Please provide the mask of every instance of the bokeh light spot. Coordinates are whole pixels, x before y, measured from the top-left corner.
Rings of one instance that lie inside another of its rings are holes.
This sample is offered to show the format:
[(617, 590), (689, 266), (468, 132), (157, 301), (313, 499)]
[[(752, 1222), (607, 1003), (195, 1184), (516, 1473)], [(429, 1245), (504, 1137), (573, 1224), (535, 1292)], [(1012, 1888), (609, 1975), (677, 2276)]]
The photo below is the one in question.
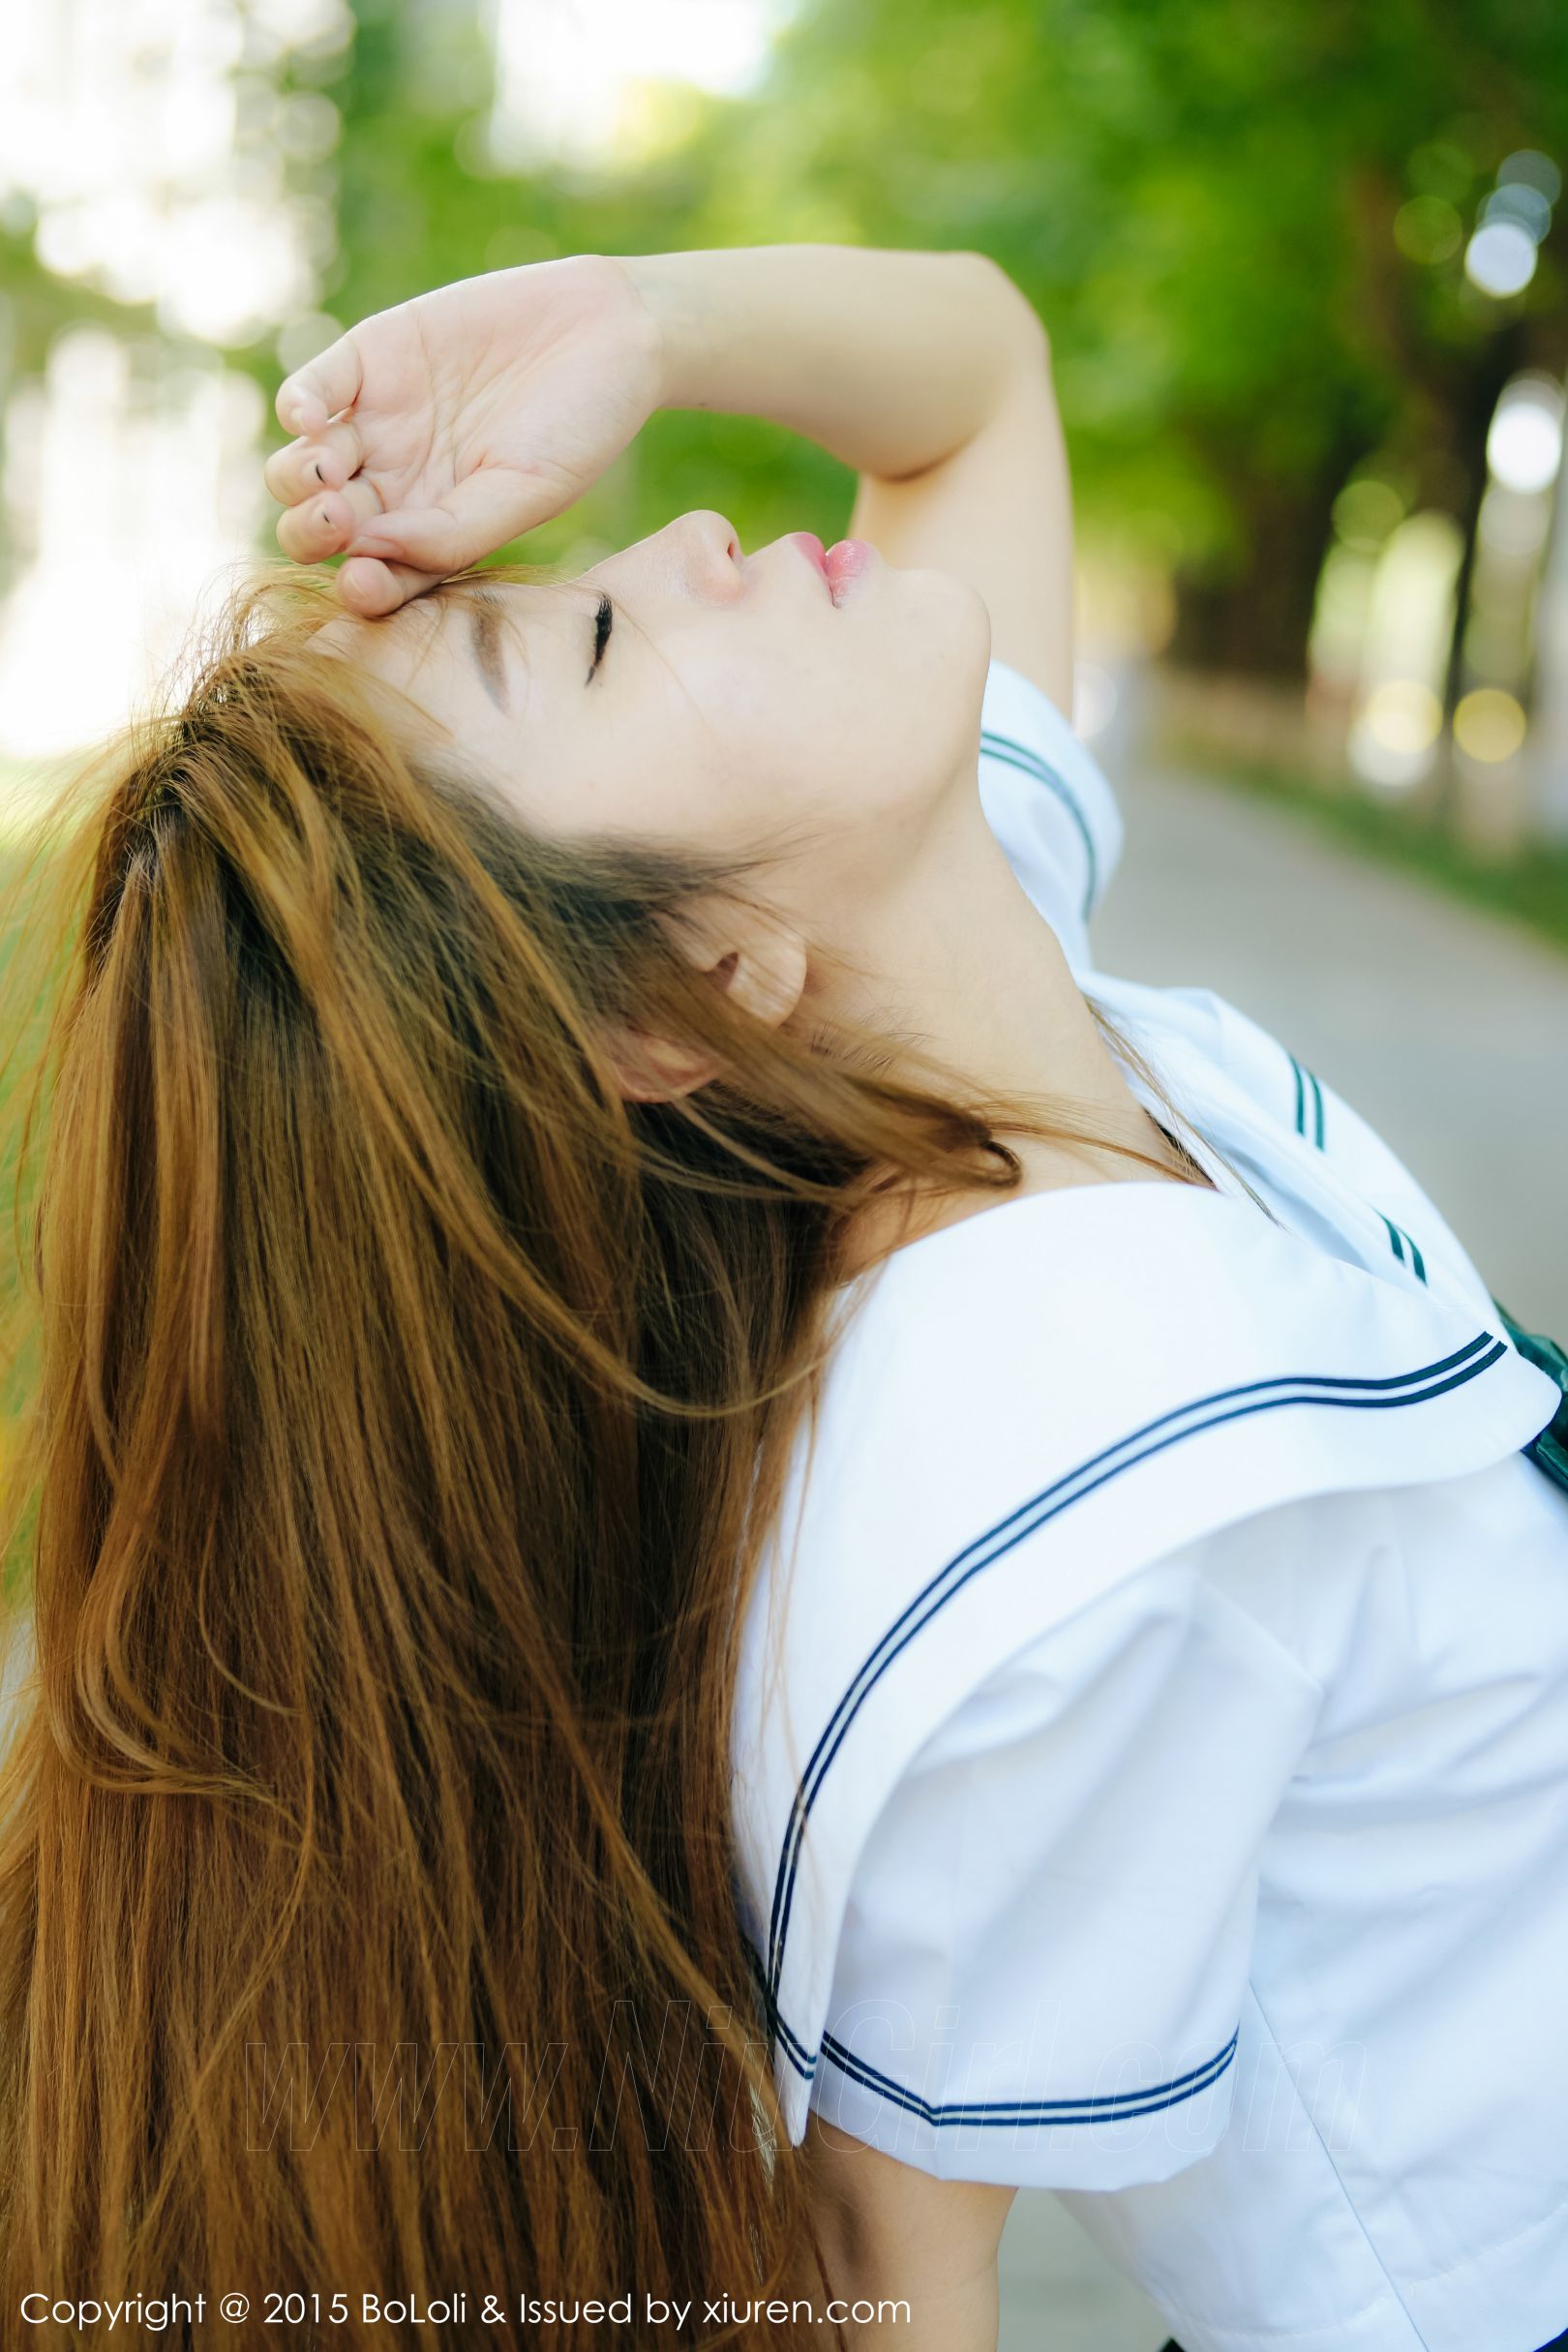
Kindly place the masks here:
[(1394, 238), (1401, 252), (1408, 258), (1422, 264), (1435, 264), (1451, 257), (1460, 249), (1463, 234), (1460, 215), (1453, 205), (1434, 194), (1414, 196), (1401, 207), (1394, 220)]
[(1563, 392), (1551, 377), (1531, 375), (1516, 377), (1500, 396), (1488, 433), (1487, 461), (1493, 475), (1510, 491), (1535, 494), (1549, 488), (1558, 472), (1563, 448)]
[(1482, 291), (1499, 300), (1521, 292), (1534, 276), (1537, 260), (1536, 240), (1515, 221), (1485, 221), (1471, 236), (1464, 257), (1465, 274)]
[(1538, 245), (1549, 231), (1553, 207), (1541, 191), (1526, 183), (1510, 183), (1495, 188), (1483, 204), (1481, 219), (1485, 223), (1511, 222), (1519, 225)]
[(1496, 179), (1499, 186), (1518, 184), (1534, 188), (1544, 196), (1549, 205), (1555, 204), (1562, 191), (1562, 174), (1553, 160), (1537, 150), (1523, 149), (1511, 153), (1497, 169)]
[(1346, 545), (1369, 553), (1381, 546), (1402, 518), (1405, 504), (1396, 490), (1385, 481), (1371, 477), (1350, 482), (1334, 502), (1333, 519), (1337, 531)]
[(1469, 692), (1460, 701), (1454, 715), (1454, 737), (1461, 749), (1469, 757), (1483, 764), (1499, 764), (1513, 757), (1523, 742), (1527, 724), (1525, 712), (1516, 697), (1497, 687), (1480, 687)]

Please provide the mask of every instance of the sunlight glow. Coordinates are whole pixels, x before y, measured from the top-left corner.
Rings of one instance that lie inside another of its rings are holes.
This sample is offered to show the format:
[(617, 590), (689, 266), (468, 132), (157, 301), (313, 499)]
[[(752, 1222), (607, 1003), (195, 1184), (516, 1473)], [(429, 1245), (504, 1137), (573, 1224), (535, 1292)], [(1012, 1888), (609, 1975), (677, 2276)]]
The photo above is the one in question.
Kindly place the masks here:
[(25, 385), (13, 397), (7, 422), (6, 508), (20, 542), (34, 550), (0, 616), (0, 756), (38, 761), (63, 754), (117, 726), (182, 643), (204, 592), (213, 592), (223, 568), (247, 558), (266, 503), (253, 453), (264, 403), (251, 378), (213, 367), (171, 368), (151, 383), (138, 382), (124, 342), (96, 328), (81, 326), (55, 340), (44, 385)]
[(1487, 456), (1491, 473), (1509, 491), (1527, 494), (1547, 491), (1556, 477), (1562, 455), (1564, 432), (1564, 400), (1562, 387), (1551, 377), (1533, 373), (1514, 377), (1500, 396), (1488, 432)]
[(1358, 699), (1347, 746), (1351, 767), (1366, 782), (1395, 791), (1411, 788), (1431, 770), (1441, 733), (1443, 669), (1452, 632), (1456, 588), (1463, 538), (1451, 517), (1432, 509), (1408, 515), (1392, 533), (1375, 560), (1362, 624)]
[(236, 135), (236, 72), (254, 40), (273, 47), (341, 42), (348, 21), (342, 0), (257, 0), (245, 16), (231, 0), (55, 0), (8, 20), (6, 72), (0, 78), (0, 195), (20, 191), (38, 206), (37, 251), (46, 270), (88, 281), (123, 302), (156, 303), (166, 331), (240, 344), (314, 299), (310, 259), (283, 181), (283, 157), (310, 138), (319, 152), (335, 132), (335, 107), (310, 93), (269, 137), (242, 153)]
[(674, 82), (718, 94), (738, 94), (752, 86), (766, 66), (772, 41), (788, 11), (784, 0), (493, 0), (498, 94), (491, 143), (498, 160), (515, 166), (552, 160), (602, 165), (630, 137), (638, 87), (652, 82)]
[[(299, 344), (321, 330), (318, 271), (330, 256), (333, 227), (320, 203), (290, 194), (286, 163), (324, 160), (342, 133), (338, 108), (319, 91), (276, 92), (274, 69), (286, 52), (335, 53), (354, 29), (342, 0), (46, 0), (7, 19), (6, 72), (0, 78), (0, 201), (37, 215), (36, 249), (44, 269), (156, 311), (158, 334), (75, 327), (54, 340), (42, 379), (19, 382), (7, 405), (1, 526), (18, 554), (0, 621), (0, 761), (48, 761), (117, 726), (183, 638), (203, 594), (251, 551), (269, 509), (256, 451), (264, 407), (256, 385), (201, 349), (282, 330)], [(0, 822), (13, 819), (26, 787), (14, 769), (0, 781)]]

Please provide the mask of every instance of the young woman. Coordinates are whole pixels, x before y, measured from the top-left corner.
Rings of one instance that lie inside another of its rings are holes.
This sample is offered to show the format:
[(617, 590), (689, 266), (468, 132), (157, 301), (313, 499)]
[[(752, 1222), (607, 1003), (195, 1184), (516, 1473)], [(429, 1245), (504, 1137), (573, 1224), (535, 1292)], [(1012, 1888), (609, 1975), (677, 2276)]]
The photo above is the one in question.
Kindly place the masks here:
[[(38, 1678), (9, 1760), (0, 1883), (0, 2264), (11, 2309), (26, 2292), (248, 2291), (258, 2342), (270, 2292), (324, 2341), (470, 2340), (488, 2292), (528, 2341), (994, 2344), (997, 2240), (1017, 2185), (1054, 2187), (1194, 2352), (1536, 2352), (1568, 2317), (1568, 2049), (1556, 1988), (1568, 1928), (1568, 1498), (1526, 1452), (1559, 1404), (1420, 1185), (1332, 1089), (1208, 991), (1135, 987), (1094, 970), (1086, 929), (1120, 845), (1107, 785), (1071, 731), (1070, 503), (1045, 336), (1009, 281), (979, 256), (784, 248), (544, 264), (450, 286), (360, 324), (279, 393), (291, 442), (268, 466), (286, 555), (347, 563), (258, 588), (165, 716), (136, 732), (76, 835), (81, 945), (47, 1065), (55, 1085), (34, 1246), (45, 1346), (29, 1480)], [(755, 410), (813, 436), (860, 473), (852, 537), (827, 554), (803, 531), (750, 553), (706, 509), (562, 583), (468, 567), (584, 491), (660, 404)]]

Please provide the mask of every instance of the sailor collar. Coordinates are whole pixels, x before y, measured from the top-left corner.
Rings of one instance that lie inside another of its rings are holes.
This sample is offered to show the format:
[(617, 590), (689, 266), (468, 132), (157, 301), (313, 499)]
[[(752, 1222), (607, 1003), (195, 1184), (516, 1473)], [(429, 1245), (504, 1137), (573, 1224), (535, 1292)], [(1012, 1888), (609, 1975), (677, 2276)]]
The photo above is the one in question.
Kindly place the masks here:
[(1142, 1566), (1235, 1522), (1303, 1496), (1455, 1479), (1518, 1451), (1551, 1419), (1557, 1389), (1469, 1300), (1384, 1277), (1321, 1251), (1236, 1196), (1165, 1180), (1070, 1187), (1003, 1202), (902, 1247), (842, 1294), (816, 1430), (796, 1455), (780, 1518), (747, 1604), (737, 1692), (734, 1793), (738, 1886), (792, 2137), (799, 2139), (822, 2042), (838, 1934), (859, 1848), (908, 1763), (949, 1712), (1011, 1655)]
[[(1432, 1288), (1454, 1304), (1489, 1316), (1495, 1306), (1433, 1204), (1417, 1194), (1425, 1250), (1372, 1198), (1381, 1182), (1394, 1188), (1386, 1199), (1397, 1215), (1410, 1216), (1408, 1175), (1363, 1120), (1270, 1034), (1211, 989), (1155, 988), (1088, 970), (1078, 975), (1084, 989), (1111, 1014), (1155, 1068), (1179, 1107), (1183, 1140), (1221, 1192), (1246, 1198), (1246, 1172), (1292, 1198), (1339, 1251), (1394, 1283)], [(1128, 1085), (1156, 1118), (1163, 1107), (1136, 1070), (1122, 1065)]]

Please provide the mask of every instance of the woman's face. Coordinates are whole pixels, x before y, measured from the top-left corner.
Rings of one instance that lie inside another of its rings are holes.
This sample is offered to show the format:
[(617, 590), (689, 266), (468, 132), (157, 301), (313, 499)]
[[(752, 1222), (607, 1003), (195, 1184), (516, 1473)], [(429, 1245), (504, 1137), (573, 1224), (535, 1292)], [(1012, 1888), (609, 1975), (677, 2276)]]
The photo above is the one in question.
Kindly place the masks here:
[[(529, 827), (558, 836), (619, 837), (721, 855), (781, 852), (796, 885), (786, 895), (801, 910), (871, 886), (931, 843), (947, 801), (974, 791), (980, 708), (990, 643), (989, 616), (977, 590), (944, 571), (896, 569), (866, 548), (864, 569), (831, 587), (809, 534), (787, 535), (746, 557), (723, 515), (697, 509), (563, 585), (498, 583), (473, 606), (434, 590), (387, 619), (334, 618), (329, 639), (411, 695)], [(611, 599), (610, 636), (595, 663), (601, 596)]]

